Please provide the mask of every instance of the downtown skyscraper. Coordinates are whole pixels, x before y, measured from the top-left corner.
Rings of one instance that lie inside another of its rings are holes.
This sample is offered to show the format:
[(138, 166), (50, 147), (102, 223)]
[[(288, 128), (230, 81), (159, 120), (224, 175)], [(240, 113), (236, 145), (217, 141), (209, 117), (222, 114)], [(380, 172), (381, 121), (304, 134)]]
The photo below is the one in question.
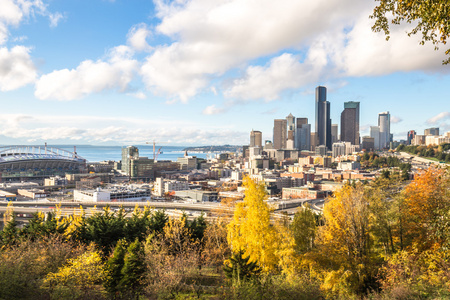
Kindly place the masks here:
[(359, 119), (360, 113), (360, 102), (355, 102), (351, 101), (349, 102), (344, 102), (344, 109), (341, 115), (341, 135), (340, 140), (344, 142), (349, 142), (355, 145), (359, 145), (360, 143), (359, 123), (360, 123)]
[(378, 114), (378, 123), (380, 138), (380, 148), (389, 148), (390, 140), (391, 142), (390, 125), (390, 115), (389, 111), (385, 111), (387, 112), (382, 112)]
[(332, 126), (330, 116), (330, 102), (326, 100), (326, 87), (319, 86), (316, 88), (315, 111), (315, 130), (318, 142), (318, 145), (325, 145), (330, 151), (332, 146), (332, 139), (331, 128)]
[(273, 145), (274, 149), (284, 149), (286, 148), (287, 134), (287, 120), (285, 119), (276, 119), (274, 120), (273, 139)]

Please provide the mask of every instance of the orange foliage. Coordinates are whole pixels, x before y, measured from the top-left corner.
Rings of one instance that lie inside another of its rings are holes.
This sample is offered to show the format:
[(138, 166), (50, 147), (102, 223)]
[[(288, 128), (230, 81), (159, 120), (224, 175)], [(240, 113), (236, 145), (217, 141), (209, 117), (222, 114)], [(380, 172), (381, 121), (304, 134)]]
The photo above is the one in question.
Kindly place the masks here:
[(436, 227), (442, 218), (444, 213), (450, 209), (449, 189), (450, 185), (448, 173), (444, 169), (430, 168), (417, 176), (412, 183), (407, 186), (404, 191), (405, 199), (405, 210), (404, 215), (406, 219), (405, 224), (407, 228), (406, 234), (410, 237), (412, 244), (416, 244), (423, 249), (428, 249), (435, 244), (441, 244), (443, 240), (436, 235)]

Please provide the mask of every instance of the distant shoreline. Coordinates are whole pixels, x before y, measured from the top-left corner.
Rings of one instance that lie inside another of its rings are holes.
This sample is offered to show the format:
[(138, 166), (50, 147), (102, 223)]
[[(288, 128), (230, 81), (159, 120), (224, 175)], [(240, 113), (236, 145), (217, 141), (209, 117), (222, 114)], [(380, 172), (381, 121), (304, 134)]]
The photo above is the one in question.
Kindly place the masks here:
[(188, 147), (184, 148), (183, 151), (200, 152), (242, 152), (242, 146), (234, 145), (220, 145), (216, 146), (214, 145), (210, 145), (208, 146)]

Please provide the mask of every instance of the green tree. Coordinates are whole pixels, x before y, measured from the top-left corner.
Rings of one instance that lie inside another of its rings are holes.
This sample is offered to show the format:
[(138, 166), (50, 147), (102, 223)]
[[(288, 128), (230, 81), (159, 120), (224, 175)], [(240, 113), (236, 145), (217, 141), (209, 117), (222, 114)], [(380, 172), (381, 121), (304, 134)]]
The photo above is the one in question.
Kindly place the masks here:
[(231, 279), (232, 278), (238, 281), (244, 280), (256, 277), (261, 273), (261, 269), (256, 262), (251, 262), (249, 257), (244, 257), (244, 251), (240, 250), (239, 252), (233, 253), (229, 259), (225, 261), (223, 269), (227, 277)]
[(317, 217), (316, 215), (309, 206), (309, 203), (304, 206), (295, 213), (293, 221), (291, 225), (290, 225), (295, 242), (295, 249), (300, 255), (309, 251), (313, 248), (317, 232)]
[(119, 284), (123, 278), (122, 271), (124, 265), (124, 261), (126, 252), (125, 241), (121, 240), (117, 243), (112, 256), (108, 260), (106, 264), (106, 269), (108, 273), (108, 277), (104, 284), (105, 288), (109, 294), (113, 297), (120, 297), (122, 292), (121, 287)]
[(123, 267), (121, 271), (122, 275), (122, 278), (119, 285), (122, 289), (127, 290), (137, 297), (141, 292), (143, 282), (142, 282), (146, 269), (144, 261), (144, 252), (141, 244), (137, 238), (133, 243), (131, 243), (127, 249), (127, 253), (125, 254)]
[[(371, 18), (375, 19), (375, 23), (372, 28), (373, 31), (378, 32), (383, 31), (386, 35), (387, 41), (390, 37), (390, 24), (414, 23), (415, 27), (408, 33), (408, 36), (414, 35), (418, 33), (422, 33), (422, 38), (421, 45), (425, 44), (426, 42), (430, 42), (435, 45), (436, 50), (440, 44), (446, 44), (450, 34), (449, 18), (450, 12), (450, 2), (447, 0), (435, 0), (431, 1), (425, 0), (376, 0), (379, 4), (375, 8)], [(450, 63), (450, 58), (443, 60), (444, 65)], [(445, 51), (446, 56), (450, 54), (450, 48)]]
[(156, 233), (160, 233), (163, 232), (164, 228), (168, 222), (169, 218), (167, 214), (166, 214), (164, 210), (156, 210), (152, 215), (151, 217), (149, 227), (150, 225), (150, 230)]

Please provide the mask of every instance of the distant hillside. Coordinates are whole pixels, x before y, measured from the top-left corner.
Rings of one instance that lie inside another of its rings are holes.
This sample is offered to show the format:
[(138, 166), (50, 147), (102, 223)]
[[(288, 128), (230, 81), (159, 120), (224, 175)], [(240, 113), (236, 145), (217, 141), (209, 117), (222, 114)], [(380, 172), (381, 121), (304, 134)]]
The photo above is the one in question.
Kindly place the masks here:
[(206, 146), (190, 147), (184, 148), (183, 151), (200, 152), (241, 152), (242, 150), (242, 146), (234, 145), (209, 145), (211, 146)]

